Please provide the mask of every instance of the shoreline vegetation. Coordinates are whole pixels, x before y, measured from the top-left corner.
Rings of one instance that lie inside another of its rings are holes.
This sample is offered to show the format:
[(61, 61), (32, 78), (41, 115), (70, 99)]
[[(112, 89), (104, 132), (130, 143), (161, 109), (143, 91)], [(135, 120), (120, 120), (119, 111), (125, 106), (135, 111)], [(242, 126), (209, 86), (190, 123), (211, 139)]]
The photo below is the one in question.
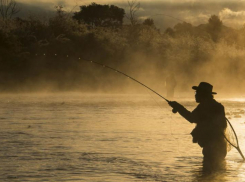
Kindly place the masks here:
[[(45, 22), (36, 17), (22, 18), (18, 17), (18, 13), (13, 17), (1, 17), (0, 24), (0, 92), (64, 91), (107, 92), (119, 92), (142, 89), (141, 87), (124, 77), (104, 68), (82, 61), (83, 58), (105, 64), (124, 72), (156, 90), (165, 90), (165, 78), (172, 72), (178, 81), (176, 90), (185, 92), (201, 81), (207, 81), (213, 84), (216, 91), (242, 93), (245, 89), (241, 83), (245, 75), (245, 26), (240, 29), (235, 29), (225, 26), (218, 16), (212, 15), (206, 23), (195, 26), (186, 22), (177, 23), (174, 27), (163, 30), (159, 30), (152, 19), (148, 18), (141, 22), (137, 18), (137, 4), (132, 4), (128, 15), (123, 9), (113, 5), (103, 5), (92, 3), (87, 6), (81, 6), (80, 11), (73, 13), (65, 12), (62, 6), (57, 6), (55, 15)], [(126, 17), (131, 21), (127, 24), (123, 22)], [(97, 14), (91, 14), (91, 10)], [(97, 8), (95, 12), (93, 8)]]

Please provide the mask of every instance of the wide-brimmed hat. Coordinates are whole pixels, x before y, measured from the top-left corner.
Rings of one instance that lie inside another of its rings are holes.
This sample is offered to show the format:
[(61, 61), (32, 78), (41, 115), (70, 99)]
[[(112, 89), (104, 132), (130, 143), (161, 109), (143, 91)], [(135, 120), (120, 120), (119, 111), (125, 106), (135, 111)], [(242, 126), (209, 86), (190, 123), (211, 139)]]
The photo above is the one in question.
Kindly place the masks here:
[(206, 82), (202, 82), (197, 86), (193, 86), (192, 89), (194, 89), (194, 90), (203, 92), (213, 94), (218, 94), (216, 92), (212, 92), (213, 86), (210, 84)]

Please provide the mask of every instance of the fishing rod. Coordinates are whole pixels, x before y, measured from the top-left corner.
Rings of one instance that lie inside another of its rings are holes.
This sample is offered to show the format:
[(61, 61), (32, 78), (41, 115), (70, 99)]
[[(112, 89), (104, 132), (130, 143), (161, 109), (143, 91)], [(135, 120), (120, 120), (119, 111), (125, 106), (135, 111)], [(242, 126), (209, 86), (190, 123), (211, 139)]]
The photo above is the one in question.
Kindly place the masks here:
[[(110, 69), (127, 77), (133, 80), (141, 85), (145, 87), (156, 94), (163, 99), (169, 103), (172, 101), (170, 101), (155, 91), (141, 82), (126, 74), (116, 69), (101, 63), (89, 60), (83, 59), (82, 60), (96, 64), (97, 64), (99, 65)], [(81, 59), (80, 57), (79, 59)]]
[[(81, 59), (80, 57), (77, 59), (85, 61), (99, 65), (103, 67), (105, 67), (112, 70), (125, 76), (129, 78), (143, 86), (156, 94), (163, 99), (168, 103), (172, 102), (170, 101), (155, 91), (141, 82), (126, 74), (116, 69), (101, 63), (94, 61), (88, 60), (83, 58)], [(70, 55), (66, 55), (67, 59), (69, 56)], [(173, 110), (174, 113), (178, 112), (174, 110)], [(38, 56), (38, 54), (35, 54), (35, 56)], [(45, 52), (43, 55), (46, 56)], [(53, 54), (56, 56), (57, 56), (57, 54)]]
[[(101, 63), (94, 61), (83, 59), (82, 60), (96, 64), (107, 68), (112, 70), (125, 76), (129, 78), (143, 86), (156, 94), (163, 99), (169, 104), (171, 101), (170, 101), (155, 91), (146, 85), (130, 76), (116, 69)], [(172, 110), (173, 113), (177, 113), (177, 110), (173, 109)], [(79, 59), (81, 59), (80, 57)]]

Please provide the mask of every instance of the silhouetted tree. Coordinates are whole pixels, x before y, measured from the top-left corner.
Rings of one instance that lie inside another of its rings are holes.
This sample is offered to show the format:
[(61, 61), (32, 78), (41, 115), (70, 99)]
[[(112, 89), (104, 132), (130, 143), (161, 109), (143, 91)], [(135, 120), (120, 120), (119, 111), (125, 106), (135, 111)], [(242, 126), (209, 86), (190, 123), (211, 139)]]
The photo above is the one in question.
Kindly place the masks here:
[(154, 20), (150, 18), (148, 18), (144, 20), (142, 24), (147, 26), (154, 27), (155, 27)]
[(208, 22), (207, 31), (211, 36), (212, 40), (215, 42), (217, 42), (220, 37), (220, 35), (222, 28), (223, 24), (219, 17), (215, 15), (213, 15), (209, 18)]
[(81, 6), (80, 5), (80, 10), (79, 12), (75, 12), (73, 18), (79, 21), (80, 22), (84, 22), (87, 24), (92, 26), (93, 27), (118, 27), (122, 25), (125, 13), (124, 9), (118, 7), (114, 5), (102, 5), (94, 3), (89, 4), (91, 5), (85, 6), (87, 5)]

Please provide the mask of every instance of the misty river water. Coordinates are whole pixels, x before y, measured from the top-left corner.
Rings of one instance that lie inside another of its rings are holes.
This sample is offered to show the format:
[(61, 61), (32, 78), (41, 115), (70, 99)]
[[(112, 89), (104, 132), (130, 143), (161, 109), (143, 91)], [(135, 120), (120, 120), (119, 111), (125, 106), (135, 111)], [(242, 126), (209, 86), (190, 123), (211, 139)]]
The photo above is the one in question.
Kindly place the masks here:
[[(61, 93), (57, 94), (24, 94), (0, 95), (0, 181), (72, 181), (115, 182), (146, 181), (245, 181), (245, 164), (237, 151), (233, 148), (226, 157), (226, 170), (212, 175), (202, 175), (202, 158), (201, 149), (197, 144), (193, 144), (191, 135), (189, 134), (195, 125), (189, 123), (177, 114), (173, 114), (166, 102), (152, 95), (96, 94)], [(227, 115), (237, 132), (241, 148), (245, 153), (245, 99), (215, 99), (224, 105)], [(192, 98), (175, 98), (182, 104), (191, 110), (197, 105)]]

